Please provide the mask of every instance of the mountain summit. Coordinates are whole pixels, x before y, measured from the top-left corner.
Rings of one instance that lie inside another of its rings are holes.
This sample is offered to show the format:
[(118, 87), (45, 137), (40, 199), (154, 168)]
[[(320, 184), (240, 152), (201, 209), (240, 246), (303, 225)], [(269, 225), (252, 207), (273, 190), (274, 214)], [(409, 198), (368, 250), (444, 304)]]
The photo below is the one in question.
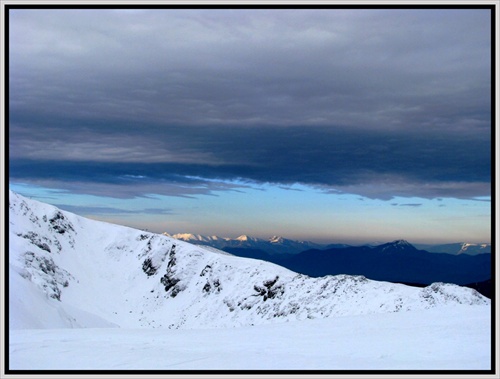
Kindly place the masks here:
[(271, 243), (275, 243), (279, 244), (284, 242), (284, 238), (280, 236), (274, 236), (269, 239), (270, 244)]
[(402, 239), (401, 240), (397, 240), (384, 244), (378, 246), (374, 249), (381, 251), (416, 251), (417, 249), (411, 244), (407, 241)]

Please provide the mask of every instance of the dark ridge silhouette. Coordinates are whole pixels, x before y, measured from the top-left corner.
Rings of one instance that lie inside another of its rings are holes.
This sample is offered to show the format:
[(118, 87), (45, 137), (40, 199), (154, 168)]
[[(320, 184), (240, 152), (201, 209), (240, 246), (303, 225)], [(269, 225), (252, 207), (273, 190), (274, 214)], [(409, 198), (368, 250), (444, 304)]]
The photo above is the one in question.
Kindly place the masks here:
[[(287, 255), (275, 256), (258, 249), (230, 248), (224, 250), (238, 256), (260, 259), (278, 264), (299, 273), (314, 277), (342, 274), (355, 275), (363, 275), (369, 279), (401, 283), (410, 283), (426, 285), (436, 282), (443, 282), (469, 286), (470, 283), (479, 283), (491, 278), (491, 254), (466, 255), (468, 254), (454, 255), (443, 253), (431, 253), (424, 250), (419, 250), (404, 240), (400, 240), (372, 247), (366, 246), (333, 248), (324, 250), (312, 249), (293, 255)], [(487, 285), (478, 285), (476, 287), (486, 294)]]

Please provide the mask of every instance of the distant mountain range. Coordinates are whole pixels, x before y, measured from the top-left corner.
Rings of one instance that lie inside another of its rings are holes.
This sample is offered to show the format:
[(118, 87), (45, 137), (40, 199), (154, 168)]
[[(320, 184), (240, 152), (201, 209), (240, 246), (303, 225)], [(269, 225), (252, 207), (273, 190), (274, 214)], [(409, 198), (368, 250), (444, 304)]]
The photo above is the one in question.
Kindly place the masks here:
[[(314, 277), (339, 274), (362, 275), (374, 280), (410, 283), (426, 285), (436, 282), (446, 282), (464, 285), (491, 280), (491, 255), (486, 247), (477, 246), (485, 253), (480, 254), (473, 248), (477, 245), (464, 244), (436, 245), (449, 247), (448, 253), (431, 252), (418, 249), (405, 240), (399, 240), (374, 246), (320, 245), (302, 241), (294, 241), (276, 237), (266, 240), (242, 236), (234, 239), (215, 237), (209, 238), (178, 233), (174, 238), (186, 240), (189, 238), (189, 242), (216, 247), (237, 256), (260, 259), (275, 263), (299, 273)], [(458, 254), (452, 247), (457, 248), (463, 253)], [(468, 253), (474, 251), (474, 256)], [(319, 247), (307, 248), (314, 245)], [(286, 254), (288, 248), (290, 253)]]
[(487, 243), (483, 243), (479, 244), (471, 243), (461, 242), (459, 243), (441, 244), (437, 245), (421, 244), (415, 244), (416, 247), (430, 252), (441, 253), (445, 253), (457, 255), (463, 254), (474, 255), (487, 253), (491, 253), (491, 244)]
[[(326, 248), (330, 245), (324, 244), (319, 244), (308, 241), (299, 241), (288, 239), (278, 236), (274, 236), (268, 239), (263, 239), (242, 235), (236, 238), (230, 238), (215, 236), (204, 236), (195, 234), (185, 233), (171, 235), (167, 233), (162, 234), (180, 240), (194, 244), (199, 245), (211, 246), (222, 250), (238, 248), (251, 249), (255, 251), (261, 250), (270, 255), (283, 254), (297, 254), (303, 251), (311, 249), (319, 249)], [(338, 245), (340, 246), (346, 246), (348, 245)]]
[[(167, 233), (162, 234), (180, 240), (194, 244), (199, 245), (211, 246), (223, 250), (236, 248), (237, 249), (251, 249), (256, 255), (269, 254), (297, 254), (304, 251), (312, 249), (324, 249), (356, 247), (352, 245), (340, 243), (329, 243), (321, 244), (309, 241), (303, 241), (284, 238), (280, 236), (273, 236), (268, 239), (264, 239), (248, 236), (244, 234), (236, 238), (232, 238), (216, 236), (205, 236), (197, 234), (186, 233), (182, 233), (171, 235)], [(412, 244), (418, 249), (433, 253), (443, 253), (457, 255), (463, 254), (474, 255), (487, 253), (491, 253), (491, 243), (485, 243), (477, 244), (477, 243), (458, 242), (447, 244)], [(384, 244), (383, 242), (363, 245), (373, 247)], [(249, 252), (248, 256), (254, 257)]]
[(447, 282), (462, 285), (470, 283), (483, 281), (491, 278), (491, 254), (484, 254), (472, 255), (464, 254), (458, 255), (433, 253), (418, 249), (406, 241), (399, 240), (372, 247), (366, 246), (339, 248), (322, 250), (316, 249), (303, 252), (274, 262), (295, 271), (312, 276), (334, 275), (340, 272), (355, 275), (363, 275), (371, 279), (395, 282), (403, 282), (429, 284), (435, 282)]

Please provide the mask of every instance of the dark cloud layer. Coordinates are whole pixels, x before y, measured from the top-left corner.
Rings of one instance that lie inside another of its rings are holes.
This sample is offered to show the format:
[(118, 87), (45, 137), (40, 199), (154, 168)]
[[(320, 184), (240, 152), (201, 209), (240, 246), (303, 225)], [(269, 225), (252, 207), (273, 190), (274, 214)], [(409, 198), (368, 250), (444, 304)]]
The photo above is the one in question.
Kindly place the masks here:
[(420, 203), (410, 203), (402, 204), (394, 203), (390, 205), (394, 206), (398, 206), (413, 207), (419, 207), (423, 205)]
[(13, 181), (35, 183), (72, 191), (126, 198), (159, 194), (189, 196), (235, 190), (258, 183), (307, 184), (327, 193), (352, 193), (382, 199), (403, 196), (471, 198), (490, 195), (491, 159), (490, 13), (486, 10), (322, 10), (163, 10), (135, 12), (111, 11), (14, 10), (10, 12), (10, 136), (10, 176)]
[(87, 215), (135, 215), (139, 214), (156, 215), (163, 215), (172, 214), (172, 211), (168, 209), (158, 208), (150, 208), (138, 210), (129, 210), (113, 207), (87, 206), (78, 206), (66, 204), (53, 204), (59, 208), (71, 212), (79, 214)]
[[(193, 127), (174, 128), (162, 127), (160, 132), (156, 126), (149, 128), (143, 126), (140, 135), (107, 134), (97, 130), (88, 133), (94, 137), (81, 141), (81, 136), (64, 129), (49, 134), (50, 138), (44, 138), (42, 134), (24, 135), (12, 138), (10, 172), (11, 177), (21, 181), (33, 179), (64, 182), (64, 188), (75, 183), (92, 182), (96, 192), (96, 184), (122, 186), (123, 190), (114, 190), (115, 196), (123, 191), (133, 198), (134, 192), (186, 195), (233, 189), (237, 186), (206, 179), (213, 179), (221, 181), (236, 180), (245, 182), (286, 184), (301, 183), (341, 192), (356, 193), (369, 197), (386, 199), (396, 195), (430, 197), (468, 197), (489, 195), (490, 168), (490, 140), (481, 133), (455, 134), (447, 132), (364, 131), (334, 128), (274, 127), (231, 128), (211, 127), (200, 129)], [(107, 148), (100, 145), (109, 138), (113, 140)]]

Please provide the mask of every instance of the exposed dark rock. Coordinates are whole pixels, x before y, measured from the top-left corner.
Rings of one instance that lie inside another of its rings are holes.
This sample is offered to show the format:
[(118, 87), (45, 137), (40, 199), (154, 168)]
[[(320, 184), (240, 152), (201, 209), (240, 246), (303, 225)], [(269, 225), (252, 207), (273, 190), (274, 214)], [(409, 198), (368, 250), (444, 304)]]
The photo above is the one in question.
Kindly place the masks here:
[(27, 273), (26, 276), (31, 279), (37, 277), (42, 278), (42, 282), (41, 286), (48, 296), (55, 299), (60, 300), (61, 294), (61, 287), (69, 287), (69, 279), (74, 279), (72, 275), (65, 270), (57, 266), (51, 257), (47, 257), (40, 255), (38, 255), (28, 250), (24, 255)]
[(254, 290), (258, 293), (254, 296), (262, 296), (264, 301), (268, 299), (272, 299), (276, 297), (280, 297), (284, 292), (285, 290), (283, 285), (276, 285), (277, 281), (278, 283), (279, 276), (275, 276), (277, 278), (263, 282), (263, 286), (254, 285)]
[(210, 292), (211, 288), (211, 286), (209, 282), (207, 282), (204, 286), (202, 290), (204, 292), (208, 292), (206, 293)]
[(175, 275), (174, 266), (175, 268), (176, 262), (175, 251), (176, 245), (174, 244), (171, 248), (169, 255), (169, 261), (167, 265), (167, 270), (164, 276), (159, 280), (165, 287), (165, 291), (167, 292), (171, 289), (171, 297), (175, 297), (182, 290), (177, 284), (181, 281)]
[(43, 273), (50, 274), (54, 275), (56, 266), (52, 259), (50, 259), (50, 260), (44, 257), (40, 257), (39, 260), (40, 261), (39, 266)]
[(42, 239), (48, 242), (50, 241), (45, 237), (40, 237), (37, 233), (31, 232), (29, 232), (21, 236), (26, 239), (27, 239), (33, 244), (41, 249), (50, 253), (52, 251), (51, 250), (47, 243), (42, 241)]
[(143, 271), (147, 274), (145, 275), (151, 276), (155, 274), (157, 272), (158, 268), (153, 266), (152, 259), (150, 258), (148, 258), (144, 260), (142, 267)]
[(148, 239), (148, 235), (144, 234), (141, 234), (137, 239), (139, 240), (137, 241), (142, 241)]
[(50, 220), (49, 218), (49, 222), (53, 230), (60, 234), (64, 234), (69, 231), (74, 231), (74, 229), (72, 225), (59, 210)]
[(204, 269), (201, 271), (200, 276), (202, 277), (206, 275), (207, 273), (212, 271), (212, 267), (210, 265), (206, 265)]
[(168, 273), (161, 277), (160, 281), (165, 287), (165, 291), (167, 292), (177, 284), (180, 280), (177, 278), (170, 276)]

